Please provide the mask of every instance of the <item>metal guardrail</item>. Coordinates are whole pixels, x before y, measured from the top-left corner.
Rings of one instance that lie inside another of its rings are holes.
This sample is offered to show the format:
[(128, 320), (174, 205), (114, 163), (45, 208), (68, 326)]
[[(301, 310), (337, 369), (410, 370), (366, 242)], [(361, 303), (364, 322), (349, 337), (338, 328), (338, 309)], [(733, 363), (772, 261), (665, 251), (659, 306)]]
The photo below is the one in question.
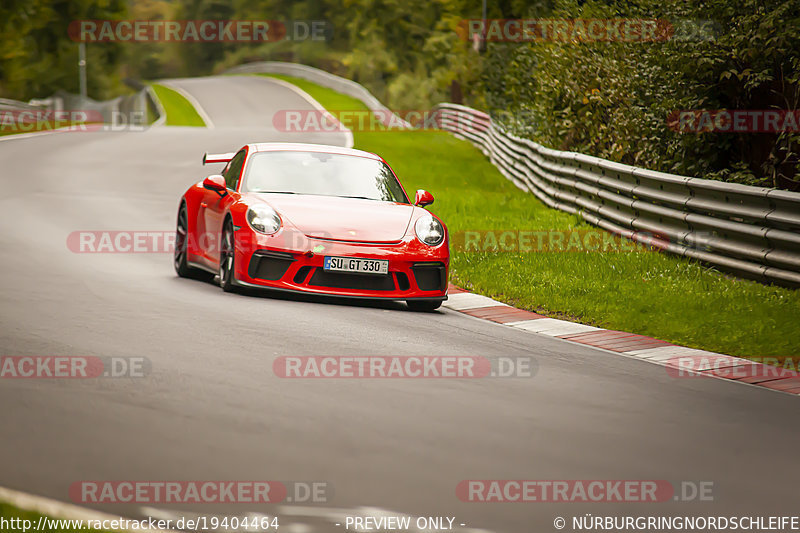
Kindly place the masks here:
[(0, 99), (0, 111), (38, 111), (45, 110), (54, 111), (69, 110), (94, 111), (102, 115), (104, 123), (113, 123), (116, 114), (131, 117), (135, 113), (142, 113), (146, 116), (148, 108), (156, 118), (152, 125), (159, 125), (164, 123), (166, 118), (164, 110), (151, 88), (140, 82), (130, 83), (138, 92), (104, 101), (98, 101), (60, 90), (48, 98), (44, 99), (34, 99), (27, 103), (19, 101), (6, 99)]
[(156, 118), (150, 126), (160, 126), (166, 124), (166, 112), (160, 100), (150, 85), (148, 85), (144, 90), (148, 107)]
[(135, 93), (121, 96), (108, 100), (100, 101), (59, 90), (50, 99), (59, 102), (54, 108), (59, 109), (90, 111), (99, 113), (103, 118), (104, 123), (114, 123), (115, 115), (130, 116), (134, 113), (142, 114), (146, 117), (149, 96), (146, 89), (141, 89)]
[(145, 109), (150, 111), (155, 118), (153, 122), (149, 126), (159, 126), (165, 124), (166, 120), (166, 112), (151, 85), (147, 84), (140, 80), (131, 78), (127, 78), (122, 81), (130, 87), (137, 91), (138, 97), (144, 100)]
[(0, 111), (36, 111), (45, 108), (45, 110), (47, 101), (43, 100), (39, 100), (37, 105), (20, 101), (3, 98), (0, 98)]
[(518, 187), (532, 193), (548, 206), (581, 216), (590, 223), (643, 244), (655, 246), (672, 253), (704, 262), (741, 276), (793, 287), (800, 286), (800, 193), (674, 175), (638, 168), (577, 153), (553, 150), (506, 132), (485, 113), (457, 104), (441, 104), (436, 107), (442, 128), (476, 145), (504, 175)]
[(409, 123), (398, 117), (392, 118), (392, 112), (386, 107), (362, 85), (356, 82), (313, 67), (296, 63), (273, 61), (265, 61), (263, 62), (255, 62), (237, 66), (225, 71), (225, 74), (268, 73), (285, 75), (307, 80), (322, 86), (352, 97), (362, 102), (386, 125), (401, 125), (406, 128), (411, 127)]

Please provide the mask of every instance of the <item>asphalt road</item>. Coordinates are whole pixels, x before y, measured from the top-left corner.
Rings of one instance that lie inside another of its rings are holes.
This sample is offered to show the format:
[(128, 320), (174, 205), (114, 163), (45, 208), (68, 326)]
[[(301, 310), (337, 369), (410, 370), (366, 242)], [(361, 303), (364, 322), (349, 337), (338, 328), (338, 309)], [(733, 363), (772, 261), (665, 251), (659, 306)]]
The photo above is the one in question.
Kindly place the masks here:
[[(4, 180), (0, 206), (0, 293), (0, 355), (78, 355), (147, 357), (153, 369), (145, 378), (74, 380), (0, 379), (0, 485), (66, 501), (70, 484), (82, 480), (323, 480), (333, 485), (332, 500), (319, 506), (181, 505), (176, 506), (94, 505), (100, 509), (129, 516), (192, 511), (204, 514), (277, 513), (293, 532), (343, 529), (334, 525), (345, 514), (378, 512), (358, 508), (369, 507), (413, 515), (449, 515), (469, 527), (504, 532), (553, 531), (553, 518), (583, 515), (724, 515), (797, 513), (798, 398), (763, 389), (717, 380), (678, 380), (667, 375), (663, 367), (478, 320), (446, 309), (434, 314), (409, 313), (401, 303), (372, 304), (224, 293), (212, 284), (176, 278), (169, 253), (83, 254), (68, 250), (67, 235), (80, 230), (172, 230), (180, 194), (191, 184), (213, 171), (200, 165), (203, 151), (234, 151), (246, 142), (282, 140), (343, 144), (343, 135), (289, 136), (271, 130), (271, 114), (280, 108), (301, 109), (310, 106), (294, 93), (266, 79), (226, 77), (176, 81), (199, 101), (216, 125), (214, 129), (160, 127), (141, 132), (55, 134), (0, 142)], [(280, 355), (424, 355), (533, 356), (539, 367), (535, 378), (457, 380), (288, 380), (273, 375), (272, 362)], [(714, 502), (638, 504), (461, 503), (456, 496), (455, 485), (464, 479), (654, 479), (714, 482)]]

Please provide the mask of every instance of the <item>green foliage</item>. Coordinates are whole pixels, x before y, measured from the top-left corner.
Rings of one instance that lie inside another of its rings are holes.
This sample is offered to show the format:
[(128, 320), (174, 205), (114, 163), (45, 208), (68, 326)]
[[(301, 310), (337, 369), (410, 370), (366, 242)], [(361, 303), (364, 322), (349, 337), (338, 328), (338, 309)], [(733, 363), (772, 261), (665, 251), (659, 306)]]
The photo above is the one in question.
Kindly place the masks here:
[(392, 109), (424, 109), (446, 100), (488, 109), (512, 131), (551, 147), (572, 150), (638, 166), (686, 175), (800, 190), (800, 136), (796, 133), (681, 133), (667, 127), (668, 116), (676, 110), (715, 109), (797, 110), (800, 97), (800, 0), (708, 0), (701, 3), (676, 0), (502, 0), (488, 2), (487, 18), (635, 18), (667, 20), (679, 31), (671, 40), (651, 42), (577, 42), (489, 43), (486, 53), (478, 54), (460, 29), (462, 20), (481, 18), (481, 0), (232, 0), (129, 0), (129, 11), (124, 0), (8, 0), (0, 10), (4, 37), (0, 45), (0, 95), (20, 99), (50, 95), (57, 87), (77, 92), (77, 44), (67, 39), (67, 23), (83, 18), (126, 18), (157, 20), (202, 19), (270, 20), (274, 21), (321, 20), (332, 30), (330, 41), (292, 40), (264, 43), (98, 43), (88, 45), (89, 95), (98, 98), (110, 97), (123, 77), (150, 79), (217, 73), (240, 63), (262, 60), (298, 61), (359, 81)]
[(477, 92), (481, 58), (471, 50), (471, 45), (455, 32), (460, 19), (480, 16), (480, 0), (311, 0), (289, 3), (278, 0), (264, 0), (260, 2), (237, 5), (236, 17), (248, 19), (287, 20), (324, 20), (332, 29), (332, 38), (329, 42), (291, 41), (249, 45), (238, 45), (225, 52), (225, 58), (214, 66), (215, 72), (243, 61), (268, 60), (297, 61), (331, 71), (362, 83), (390, 107), (409, 109), (426, 108), (436, 103), (452, 100), (455, 95), (469, 103), (482, 102), (481, 94)]
[[(151, 80), (172, 77), (184, 76), (189, 74), (186, 59), (179, 54), (183, 48), (201, 46), (195, 43), (179, 43), (139, 42), (137, 43), (123, 43), (124, 58), (121, 64), (122, 73), (126, 77), (142, 80)], [(170, 0), (136, 0), (130, 4), (129, 18), (136, 20), (178, 20), (180, 5)]]
[[(78, 93), (78, 43), (68, 37), (68, 28), (71, 21), (84, 19), (124, 18), (127, 12), (125, 0), (5, 0), (0, 7), (0, 34), (4, 35), (0, 41), (0, 96), (25, 100), (35, 97), (46, 97), (61, 89)], [(87, 44), (88, 96), (100, 99), (116, 96), (121, 89), (117, 68), (122, 58), (122, 48), (116, 43)]]
[(668, 128), (667, 117), (676, 110), (715, 109), (797, 110), (800, 96), (800, 0), (711, 0), (701, 3), (689, 3), (682, 0), (644, 0), (637, 3), (560, 0), (546, 16), (569, 18), (644, 18), (669, 20), (677, 30), (696, 27), (712, 31), (697, 36), (681, 31), (666, 42), (613, 42), (490, 44), (482, 79), (489, 109), (525, 119), (508, 125), (510, 129), (548, 146), (576, 151), (638, 166), (680, 174), (749, 184), (799, 189), (797, 152), (800, 138), (797, 134), (743, 133), (682, 133)]

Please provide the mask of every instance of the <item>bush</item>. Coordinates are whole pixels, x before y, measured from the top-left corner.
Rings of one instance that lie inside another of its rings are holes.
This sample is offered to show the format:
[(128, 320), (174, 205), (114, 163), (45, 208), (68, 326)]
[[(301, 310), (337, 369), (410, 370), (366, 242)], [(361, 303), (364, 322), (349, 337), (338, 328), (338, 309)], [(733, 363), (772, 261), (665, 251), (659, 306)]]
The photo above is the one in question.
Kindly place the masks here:
[(676, 29), (699, 25), (712, 30), (713, 39), (681, 40), (682, 32), (666, 42), (584, 42), (576, 43), (538, 42), (515, 44), (489, 43), (482, 81), (489, 110), (526, 119), (506, 124), (510, 130), (551, 147), (576, 151), (628, 164), (685, 175), (749, 184), (800, 190), (800, 179), (797, 153), (800, 137), (795, 133), (680, 133), (667, 127), (668, 118), (675, 110), (716, 109), (797, 110), (800, 92), (800, 0), (741, 0), (733, 5), (726, 0), (712, 0), (695, 6), (681, 0), (648, 0), (638, 4), (561, 1), (544, 16), (571, 18), (641, 18), (670, 20)]

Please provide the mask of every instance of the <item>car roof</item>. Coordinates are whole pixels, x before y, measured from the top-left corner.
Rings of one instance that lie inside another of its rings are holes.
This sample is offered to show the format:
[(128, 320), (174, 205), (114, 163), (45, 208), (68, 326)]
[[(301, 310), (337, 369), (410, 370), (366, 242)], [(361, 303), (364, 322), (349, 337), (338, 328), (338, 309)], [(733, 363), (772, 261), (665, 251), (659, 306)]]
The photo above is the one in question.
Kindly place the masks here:
[(358, 156), (380, 161), (380, 157), (373, 153), (363, 151), (354, 149), (330, 145), (302, 143), (291, 143), (269, 142), (267, 143), (257, 143), (249, 145), (250, 149), (256, 152), (279, 151), (291, 151), (314, 152)]

